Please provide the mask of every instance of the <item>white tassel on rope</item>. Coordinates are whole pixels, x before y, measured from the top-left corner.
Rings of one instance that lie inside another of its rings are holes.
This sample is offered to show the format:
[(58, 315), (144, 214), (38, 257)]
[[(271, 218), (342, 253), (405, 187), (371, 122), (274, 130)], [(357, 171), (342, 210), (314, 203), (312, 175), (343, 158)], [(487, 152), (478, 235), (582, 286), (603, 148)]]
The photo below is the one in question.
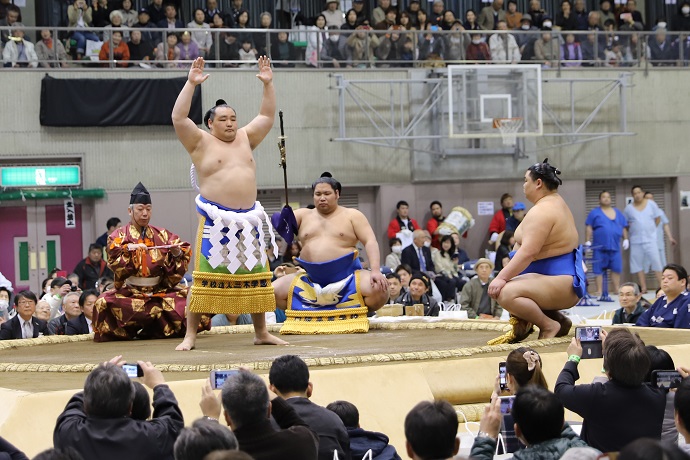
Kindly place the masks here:
[(196, 179), (196, 172), (194, 164), (193, 163), (190, 167), (190, 179), (192, 187), (198, 191), (200, 190)]

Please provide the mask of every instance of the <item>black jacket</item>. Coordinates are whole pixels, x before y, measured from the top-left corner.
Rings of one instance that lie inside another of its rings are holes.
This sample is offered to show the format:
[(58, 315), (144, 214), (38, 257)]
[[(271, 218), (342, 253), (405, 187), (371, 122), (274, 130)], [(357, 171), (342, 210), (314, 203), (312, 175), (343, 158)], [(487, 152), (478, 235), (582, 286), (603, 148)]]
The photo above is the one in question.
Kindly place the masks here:
[(239, 448), (250, 455), (256, 460), (318, 460), (318, 437), (297, 414), (290, 404), (279, 397), (272, 400), (272, 416), (281, 429), (275, 430), (268, 418), (249, 425), (244, 425), (233, 430), (239, 444)]
[[(420, 264), (417, 248), (413, 243), (404, 249), (401, 254), (401, 263), (409, 265), (414, 271), (421, 271)], [(435, 267), (433, 263), (430, 248), (422, 247), (422, 252), (424, 256), (426, 264), (426, 271), (435, 272)]]
[(660, 441), (666, 403), (666, 391), (643, 384), (636, 387), (626, 387), (612, 380), (604, 383), (599, 383), (575, 385), (579, 375), (576, 363), (568, 361), (559, 375), (555, 387), (555, 393), (566, 408), (580, 415), (583, 419), (581, 438), (589, 445), (603, 452), (619, 451), (631, 442), (640, 438), (652, 438)]
[[(19, 315), (17, 315), (10, 320), (4, 323), (0, 327), (0, 340), (22, 339), (22, 333), (20, 319)], [(32, 317), (33, 331), (33, 337), (37, 338), (41, 332), (44, 335), (51, 335), (47, 326), (47, 322), (34, 317)]]
[(312, 402), (307, 398), (297, 397), (286, 400), (295, 410), (300, 418), (318, 435), (319, 443), (318, 456), (319, 460), (332, 460), (334, 456), (334, 450), (337, 450), (339, 460), (347, 460), (351, 459), (349, 435), (341, 419), (333, 412)]
[(84, 412), (84, 393), (80, 392), (74, 395), (58, 418), (54, 432), (54, 448), (59, 449), (71, 447), (80, 453), (84, 459), (113, 460), (131, 459), (166, 460), (173, 460), (173, 445), (184, 425), (183, 417), (174, 395), (166, 384), (155, 386), (153, 393), (153, 418), (149, 421), (141, 421), (126, 417), (112, 419), (89, 417)]
[(88, 334), (90, 333), (87, 321), (83, 312), (81, 315), (68, 321), (65, 326), (65, 335), (73, 335)]
[(85, 258), (78, 263), (73, 272), (79, 276), (79, 287), (83, 290), (94, 289), (98, 280), (102, 277), (114, 278), (113, 272), (108, 267), (105, 261), (101, 260), (97, 266), (92, 264), (88, 258)]

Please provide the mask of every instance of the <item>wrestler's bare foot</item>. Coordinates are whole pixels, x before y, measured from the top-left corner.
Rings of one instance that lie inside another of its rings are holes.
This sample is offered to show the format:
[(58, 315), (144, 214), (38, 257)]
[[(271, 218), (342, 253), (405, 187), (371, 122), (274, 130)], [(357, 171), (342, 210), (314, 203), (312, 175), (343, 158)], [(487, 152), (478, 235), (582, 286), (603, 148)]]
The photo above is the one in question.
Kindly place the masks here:
[(560, 332), (561, 328), (561, 324), (558, 322), (547, 318), (544, 322), (539, 328), (540, 330), (538, 338), (540, 339), (551, 338), (556, 337), (559, 332)]
[(195, 337), (190, 337), (186, 336), (181, 344), (178, 345), (175, 350), (178, 351), (189, 351), (194, 349), (195, 347)]
[(572, 326), (572, 323), (570, 319), (559, 311), (544, 311), (546, 316), (560, 324), (560, 329), (555, 337), (562, 337), (568, 335)]
[(290, 343), (273, 336), (267, 332), (265, 333), (258, 333), (254, 339), (254, 345), (287, 345)]

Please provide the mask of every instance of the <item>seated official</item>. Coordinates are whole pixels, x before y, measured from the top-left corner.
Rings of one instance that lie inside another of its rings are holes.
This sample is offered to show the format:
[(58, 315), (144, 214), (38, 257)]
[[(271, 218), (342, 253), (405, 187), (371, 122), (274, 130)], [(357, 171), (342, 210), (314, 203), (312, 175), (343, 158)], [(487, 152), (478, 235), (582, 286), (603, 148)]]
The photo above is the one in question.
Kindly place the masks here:
[(384, 434), (365, 430), (360, 427), (359, 418), (359, 411), (355, 405), (347, 401), (334, 401), (325, 407), (336, 414), (341, 419), (347, 430), (350, 441), (350, 447), (353, 460), (356, 459), (368, 458), (367, 453), (371, 450), (372, 458), (379, 460), (401, 460), (396, 451), (395, 447), (389, 444), (389, 438)]
[(555, 393), (566, 408), (580, 415), (583, 419), (581, 437), (589, 445), (603, 452), (618, 451), (633, 440), (644, 437), (660, 439), (666, 403), (666, 390), (651, 387), (643, 382), (650, 366), (650, 358), (643, 341), (627, 328), (615, 328), (607, 334), (602, 330), (603, 346), (603, 366), (609, 381), (575, 385), (579, 377), (578, 364), (582, 355), (582, 348), (578, 339), (573, 338), (566, 352), (569, 357), (557, 380)]
[(94, 307), (99, 295), (97, 291), (92, 289), (84, 291), (79, 298), (80, 315), (78, 317), (70, 319), (65, 325), (65, 335), (69, 335), (88, 334), (93, 332), (92, 322)]
[[(190, 244), (181, 240), (179, 236), (165, 229), (150, 225), (152, 211), (151, 196), (140, 182), (132, 192), (128, 209), (130, 223), (115, 230), (108, 238), (108, 263), (115, 276), (115, 289), (105, 292), (96, 302), (93, 317), (94, 340), (98, 342), (121, 340), (184, 337), (186, 330), (185, 309), (187, 302), (187, 289), (177, 286), (188, 269), (191, 253)], [(204, 316), (200, 328), (210, 328), (210, 319)]]
[(632, 283), (628, 282), (621, 285), (619, 289), (619, 301), (621, 308), (615, 311), (612, 321), (612, 324), (635, 324), (639, 318), (646, 310), (642, 301), (642, 296), (640, 292), (639, 287), (636, 283)]
[[(648, 310), (640, 315), (636, 322), (636, 326), (670, 328), (679, 327), (683, 327), (681, 323), (686, 316), (690, 299), (690, 294), (686, 291), (687, 287), (687, 272), (682, 266), (675, 264), (669, 264), (663, 269), (662, 276), (661, 288), (665, 294), (658, 298)], [(685, 328), (690, 327), (690, 325), (686, 325)], [(681, 315), (679, 319), (679, 312)]]
[[(517, 437), (527, 446), (512, 458), (519, 459), (559, 460), (570, 448), (586, 448), (587, 444), (579, 437), (565, 421), (564, 416), (564, 406), (554, 394), (542, 387), (535, 385), (530, 385), (519, 390), (512, 405), (511, 414), (515, 422), (514, 427)], [(493, 459), (501, 420), (501, 401), (498, 397), (494, 397), (489, 407), (481, 418), (478, 434), (474, 441), (471, 452), (471, 459), (486, 460)], [(593, 451), (596, 455), (601, 453)]]
[(459, 422), (455, 410), (451, 404), (444, 400), (432, 401), (434, 402), (424, 401), (419, 403), (409, 411), (405, 419), (404, 426), (407, 454), (411, 459), (426, 460), (452, 459), (459, 452), (460, 440), (457, 434)]
[(492, 276), (494, 265), (489, 259), (481, 258), (475, 263), (474, 270), (477, 274), (462, 288), (460, 304), (462, 309), (468, 312), (468, 318), (493, 319), (499, 320), (503, 311), (496, 299), (492, 299), (488, 294), (488, 288), (493, 276)]
[(63, 314), (49, 321), (48, 328), (50, 335), (65, 335), (65, 327), (68, 321), (78, 318), (81, 313), (81, 309), (79, 303), (80, 295), (81, 294), (75, 291), (71, 291), (62, 297), (62, 306)]
[(313, 386), (309, 379), (309, 370), (305, 362), (296, 355), (284, 355), (274, 360), (269, 371), (269, 381), (271, 390), (290, 404), (295, 410), (298, 415), (318, 436), (319, 441), (318, 454), (319, 460), (332, 460), (336, 451), (339, 459), (351, 459), (350, 444), (348, 433), (341, 419), (333, 412), (312, 402), (310, 398), (312, 394)]
[(138, 361), (143, 371), (143, 383), (153, 391), (154, 416), (150, 421), (135, 420), (130, 417), (135, 395), (135, 391), (130, 378), (120, 366), (124, 363), (120, 355), (100, 365), (87, 376), (83, 391), (74, 395), (57, 419), (53, 440), (56, 449), (74, 448), (85, 459), (112, 460), (130, 459), (167, 460), (173, 458), (173, 445), (184, 425), (183, 417), (175, 397), (166, 383), (161, 371), (149, 363)]
[(14, 301), (15, 309), (17, 313), (13, 318), (5, 322), (0, 325), (0, 340), (5, 340), (35, 338), (44, 335), (50, 335), (46, 322), (34, 317), (36, 306), (38, 299), (32, 291), (24, 290), (15, 295)]
[(438, 316), (439, 314), (440, 308), (437, 301), (429, 294), (431, 284), (427, 275), (417, 272), (411, 276), (409, 284), (409, 290), (400, 297), (396, 303), (400, 303), (404, 306), (411, 306), (417, 304), (424, 304), (424, 316)]

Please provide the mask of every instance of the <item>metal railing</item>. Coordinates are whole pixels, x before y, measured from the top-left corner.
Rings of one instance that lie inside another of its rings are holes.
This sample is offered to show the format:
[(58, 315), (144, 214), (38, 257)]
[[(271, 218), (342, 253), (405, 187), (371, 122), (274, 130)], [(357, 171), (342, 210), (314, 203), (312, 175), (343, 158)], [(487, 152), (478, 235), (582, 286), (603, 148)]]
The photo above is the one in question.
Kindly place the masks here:
[[(212, 36), (212, 46), (202, 54), (210, 67), (253, 67), (257, 56), (264, 53), (270, 56), (276, 66), (310, 68), (371, 68), (442, 67), (449, 64), (501, 64), (540, 63), (546, 68), (562, 70), (586, 67), (624, 67), (631, 68), (688, 67), (690, 60), (690, 38), (688, 32), (598, 31), (526, 31), (522, 30), (500, 31), (450, 31), (382, 30), (360, 29), (354, 30), (288, 29), (221, 29), (107, 28), (23, 27), (26, 36), (36, 35), (40, 42), (40, 31), (47, 29), (65, 45), (68, 58), (61, 60), (55, 51), (49, 58), (35, 59), (27, 53), (27, 61), (11, 61), (13, 53), (3, 49), (3, 67), (54, 68), (149, 68), (178, 69), (188, 67), (191, 59), (168, 59), (169, 43), (164, 37), (174, 32), (179, 38), (183, 32)], [(107, 41), (114, 30), (123, 32), (123, 43), (131, 39), (132, 32), (137, 30), (152, 36), (154, 52), (146, 59), (124, 61), (109, 45), (107, 56), (76, 56), (74, 33), (92, 32), (98, 39)], [(254, 57), (247, 53), (241, 58), (242, 41), (250, 41)], [(3, 36), (14, 33), (11, 27), (0, 27)], [(277, 44), (281, 33), (287, 34), (286, 45)], [(509, 49), (508, 53), (495, 54), (501, 49)], [(286, 51), (291, 54), (287, 56), (276, 55)], [(520, 59), (514, 51), (517, 45)]]

